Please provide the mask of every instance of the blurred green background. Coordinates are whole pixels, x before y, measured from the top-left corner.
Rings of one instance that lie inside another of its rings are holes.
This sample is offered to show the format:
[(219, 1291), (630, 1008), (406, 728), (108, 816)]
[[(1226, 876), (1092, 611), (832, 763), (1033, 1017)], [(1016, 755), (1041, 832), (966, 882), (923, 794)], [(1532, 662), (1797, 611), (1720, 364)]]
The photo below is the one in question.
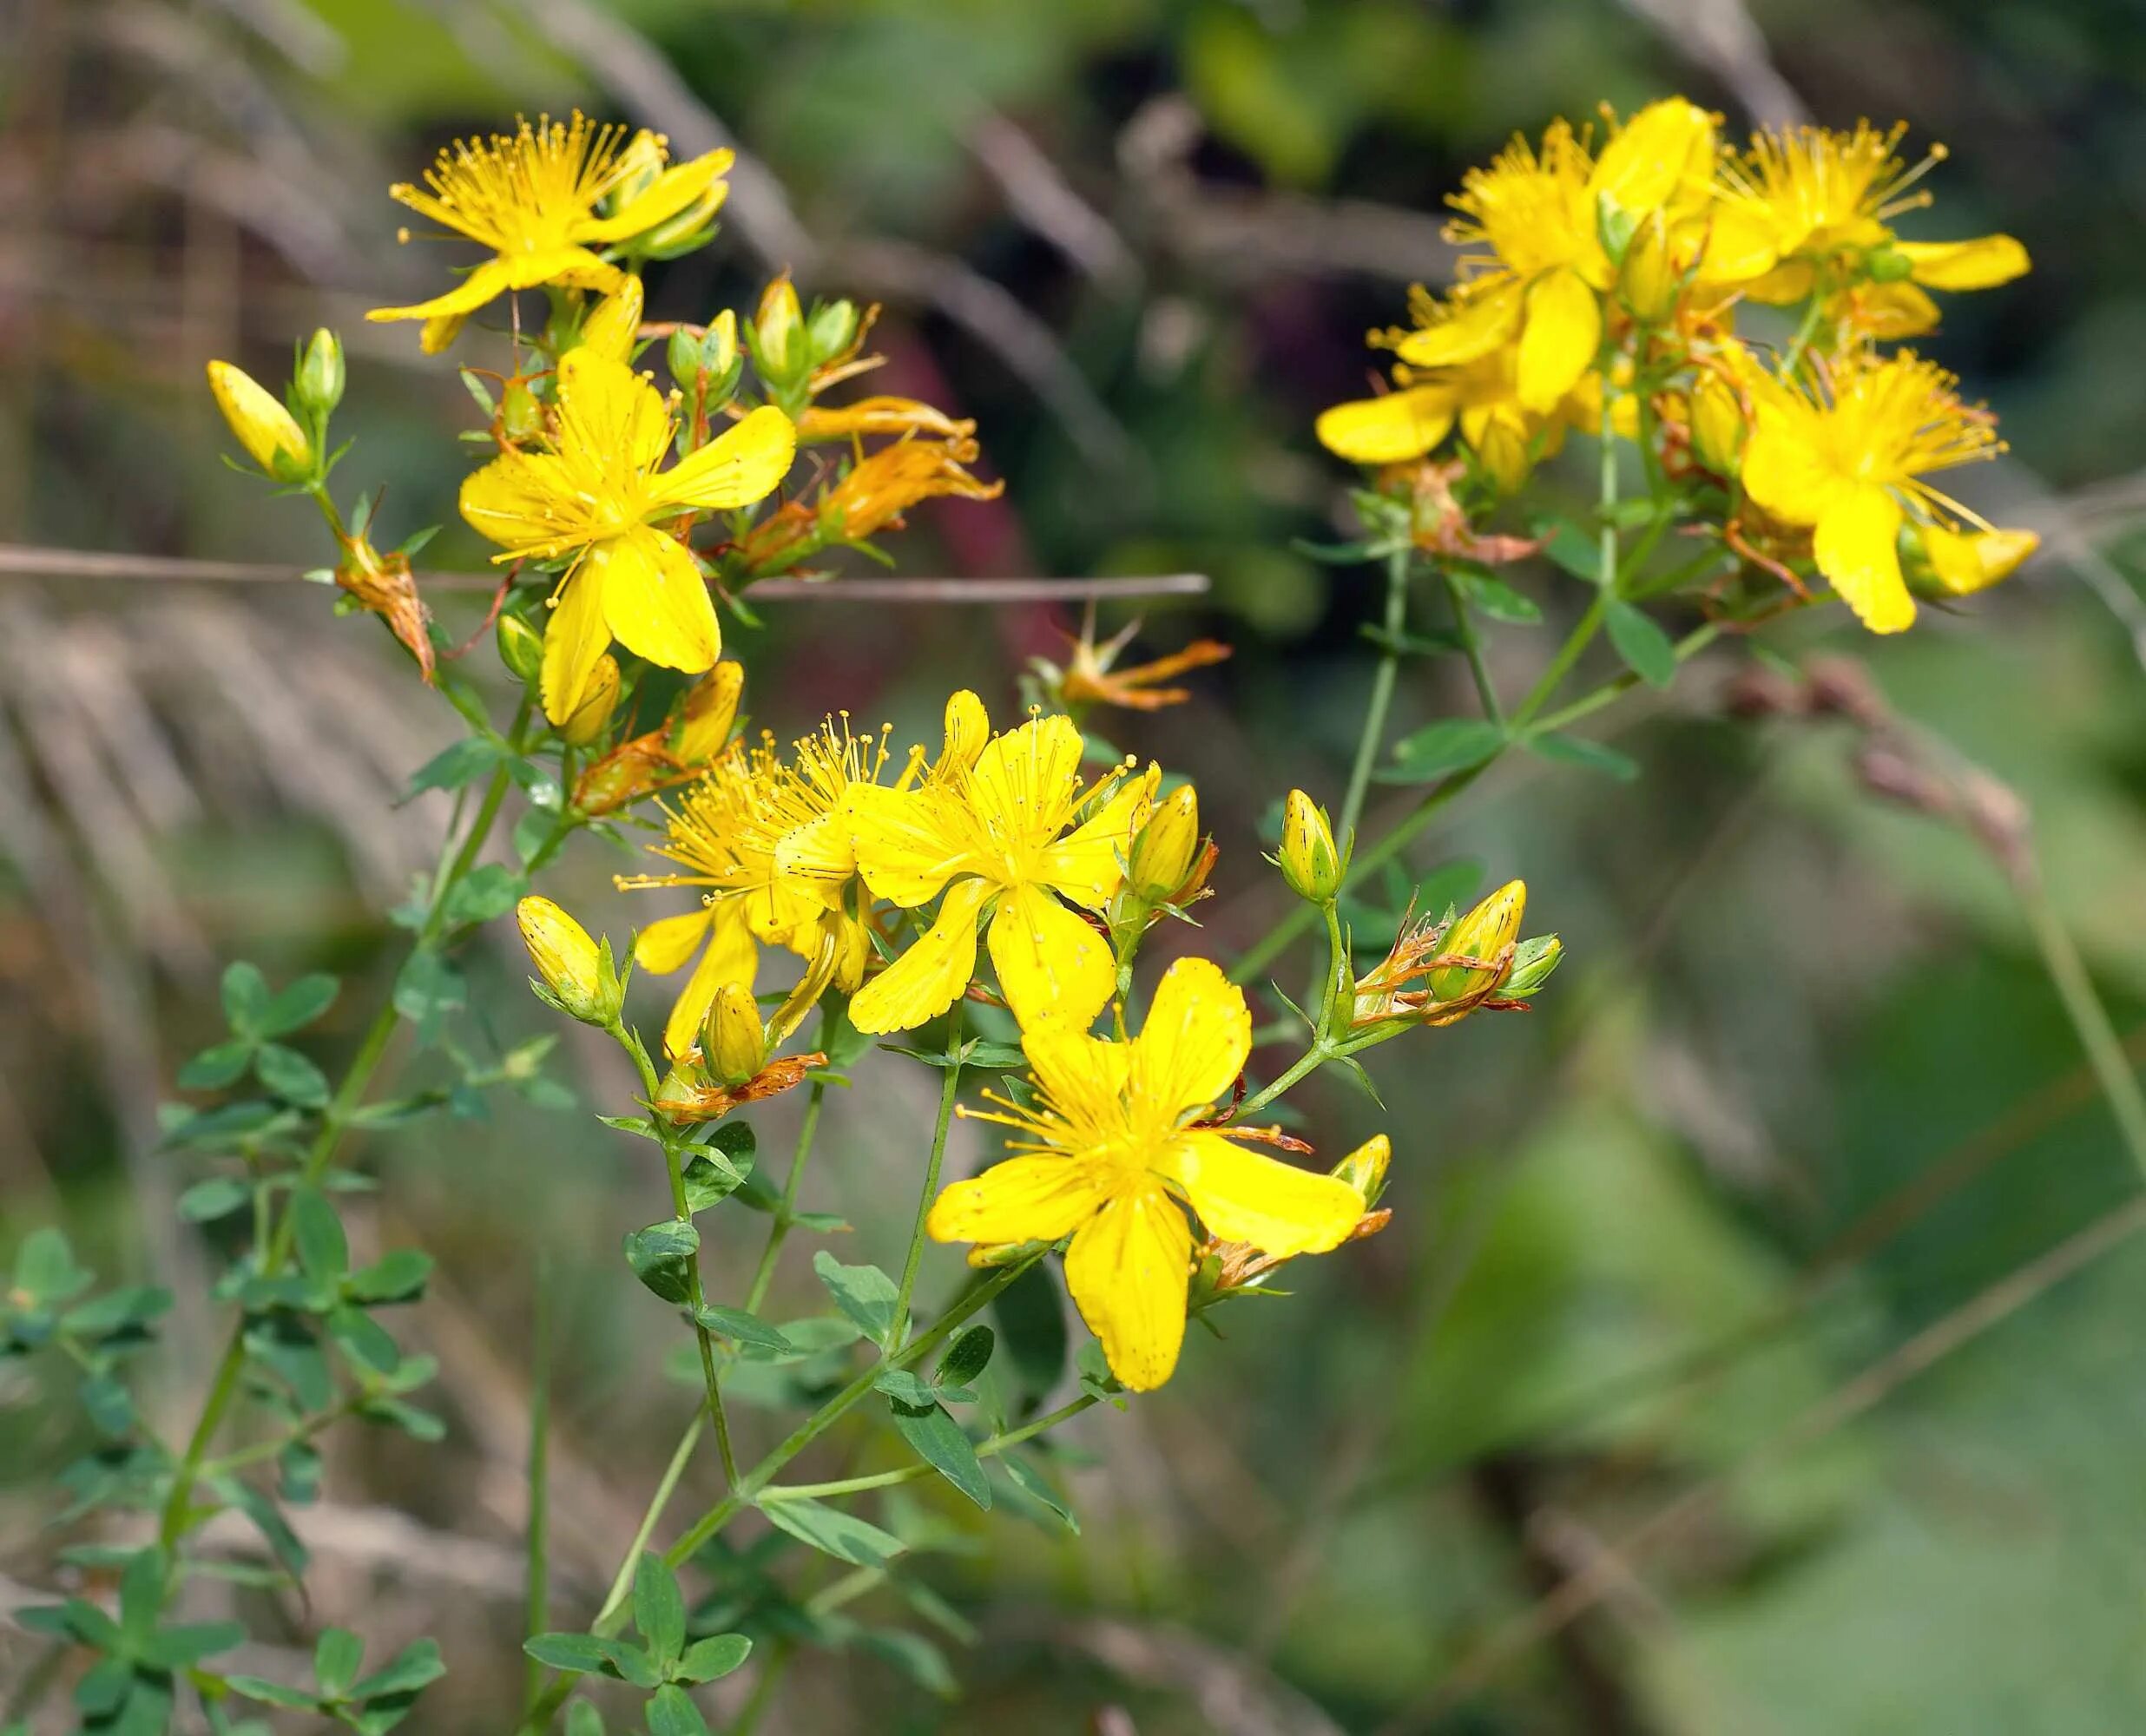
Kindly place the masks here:
[[(1512, 130), (1677, 90), (1752, 120), (1899, 118), (1952, 148), (1923, 236), (2015, 232), (2036, 260), (2025, 282), (1951, 302), (1933, 349), (2002, 413), (2014, 450), (1966, 491), (2050, 550), (1973, 612), (1880, 645), (1833, 615), (1763, 635), (1785, 654), (1852, 654), (1900, 710), (2028, 802), (2051, 897), (2136, 1049), (2146, 1042), (2146, 674), (2127, 555), (2145, 505), (2146, 10), (2112, 0), (15, 0), (0, 25), (0, 542), (313, 564), (318, 523), (227, 470), (201, 363), (221, 354), (274, 378), (294, 335), (329, 319), (352, 345), (346, 488), (384, 479), (388, 532), (448, 522), (427, 559), (468, 567), (484, 552), (451, 518), (471, 409), (451, 370), (361, 311), (438, 282), (445, 253), (397, 246), (386, 188), (452, 135), (572, 104), (749, 152), (717, 249), (652, 276), (650, 316), (701, 319), (789, 264), (810, 290), (884, 300), (885, 385), (975, 417), (1003, 500), (920, 511), (899, 549), (915, 574), (1208, 573), (1211, 598), (1149, 611), (1144, 650), (1212, 633), (1237, 647), (1182, 708), (1095, 727), (1195, 779), (1224, 854), (1198, 946), (1227, 957), (1285, 909), (1256, 827), (1292, 781), (1337, 800), (1364, 695), (1375, 578), (1291, 552), (1343, 524), (1345, 477), (1309, 438), (1316, 410), (1364, 386), (1363, 332), (1447, 270), (1439, 200)], [(1733, 644), (1607, 720), (1642, 780), (1501, 765), (1412, 854), (1448, 891), (1524, 875), (1532, 929), (1562, 933), (1570, 962), (1533, 1017), (1479, 1018), (1371, 1057), (1386, 1110), (1324, 1079), (1297, 1099), (1322, 1149), (1392, 1129), (1393, 1226), (1373, 1242), (1292, 1270), (1293, 1302), (1235, 1310), (1163, 1394), (1073, 1428), (1081, 1537), (935, 1502), (945, 1542), (859, 1605), (865, 1642), (787, 1682), (761, 1727), (788, 1732), (2082, 1733), (2146, 1721), (2146, 1278), (2132, 1169), (2004, 878), (1962, 833), (1872, 803), (1838, 727), (1732, 718), (1721, 694), (1749, 654)], [(214, 1035), (215, 969), (231, 956), (351, 977), (320, 1053), (348, 1047), (392, 964), (392, 904), (445, 815), (438, 796), (391, 808), (404, 777), (452, 732), (380, 638), (306, 587), (185, 584), (0, 574), (0, 1244), (57, 1220), (101, 1270), (198, 1287), (204, 1253), (168, 1214), (185, 1175), (153, 1146), (175, 1062)], [(253, 1611), (293, 1654), (328, 1620), (392, 1642), (438, 1632), (452, 1671), (408, 1728), (489, 1729), (516, 1689), (526, 1352), (540, 1252), (561, 1310), (555, 1483), (563, 1609), (593, 1601), (692, 1398), (662, 1377), (669, 1319), (625, 1279), (617, 1237), (662, 1207), (662, 1179), (586, 1114), (513, 1105), (364, 1147), (385, 1182), (356, 1221), (438, 1254), (444, 1279), (405, 1335), (442, 1358), (445, 1445), (331, 1437), (313, 1599)], [(836, 705), (921, 736), (953, 685), (1011, 711), (1024, 660), (1063, 651), (1063, 609), (788, 605), (734, 638), (755, 721), (789, 732)], [(831, 1113), (807, 1202), (851, 1220), (846, 1258), (892, 1258), (911, 1207), (937, 1082), (881, 1056)], [(0, 1384), (0, 1591), (54, 1583), (48, 1476), (84, 1438), (63, 1378)], [(1583, 601), (1551, 568), (1519, 574), (1550, 621), (1497, 632), (1496, 669), (1524, 683)], [(477, 970), (479, 1013), (503, 1042), (549, 1027), (507, 937)], [(593, 843), (569, 858), (557, 896), (619, 933), (657, 908), (609, 891), (620, 858)], [(158, 1384), (168, 1423), (200, 1377), (213, 1323), (182, 1301)], [(1462, 671), (1412, 666), (1401, 726), (1468, 708)], [(601, 1044), (571, 1050), (584, 1097), (610, 1108), (629, 1084)], [(752, 1259), (757, 1225), (715, 1217), (713, 1281)], [(0, 1683), (36, 1654), (0, 1617)], [(794, 1312), (817, 1305), (801, 1256), (780, 1291)], [(478, 618), (468, 596), (437, 600), (458, 634)], [(760, 1120), (777, 1151), (795, 1108)]]

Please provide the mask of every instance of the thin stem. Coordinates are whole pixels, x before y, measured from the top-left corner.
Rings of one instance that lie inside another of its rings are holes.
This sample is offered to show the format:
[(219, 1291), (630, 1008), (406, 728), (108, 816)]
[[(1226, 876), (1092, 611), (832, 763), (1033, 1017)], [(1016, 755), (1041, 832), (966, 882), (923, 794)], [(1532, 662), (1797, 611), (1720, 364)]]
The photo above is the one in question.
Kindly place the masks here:
[[(528, 1499), (526, 1557), (525, 1634), (531, 1636), (548, 1631), (549, 1435), (551, 1345), (551, 1303), (548, 1253), (540, 1247), (535, 1262), (530, 1427), (527, 1470)], [(525, 1666), (525, 1698), (532, 1702), (543, 1686), (543, 1667), (530, 1658)]]
[[(817, 1483), (771, 1485), (757, 1496), (760, 1503), (787, 1500), (839, 1496), (903, 1484), (937, 1474), (934, 1466), (920, 1462), (882, 1472)], [(1019, 1428), (993, 1435), (975, 1445), (978, 1458), (994, 1457), (1051, 1430), (1059, 1424), (1090, 1408), (1099, 1401), (1091, 1395), (1084, 1394), (1057, 1410)]]
[(1439, 575), (1448, 595), (1461, 648), (1469, 666), (1484, 717), (1502, 728), (1505, 721), (1503, 708), (1484, 655), (1480, 634), (1456, 575), (1442, 569)]
[(1407, 590), (1413, 551), (1405, 545), (1389, 553), (1386, 562), (1386, 583), (1383, 621), (1386, 640), (1377, 663), (1340, 817), (1338, 836), (1346, 842), (1358, 825), (1381, 745), (1400, 662), (1399, 638), (1406, 621)]
[(689, 1462), (705, 1421), (705, 1411), (696, 1406), (691, 1423), (682, 1435), (629, 1546), (595, 1621), (597, 1628), (612, 1620), (629, 1600), (636, 1565)]
[(730, 1736), (752, 1736), (769, 1706), (794, 1654), (794, 1645), (786, 1638), (776, 1642), (752, 1691), (731, 1727)]
[[(1565, 707), (1534, 721), (1526, 733), (1531, 735), (1553, 733), (1608, 706), (1639, 685), (1641, 677), (1628, 670)], [(1680, 662), (1688, 660), (1719, 637), (1722, 629), (1719, 623), (1708, 621), (1692, 631), (1675, 645), (1675, 655)]]
[[(765, 1300), (780, 1253), (791, 1228), (803, 1175), (811, 1152), (826, 1088), (824, 1080), (815, 1079), (811, 1084), (778, 1210), (774, 1216), (744, 1304), (744, 1312), (756, 1314)], [(820, 1036), (824, 1044), (827, 1016), (822, 1012)]]
[(961, 1006), (958, 1002), (950, 1015), (941, 1095), (931, 1144), (900, 1281), (888, 1342), (897, 1346), (902, 1344), (906, 1333), (910, 1306), (924, 1252), (928, 1215), (938, 1192), (938, 1182), (958, 1088), (963, 1022)]
[(2049, 975), (2083, 1047), (2126, 1147), (2143, 1176), (2146, 1176), (2146, 1095), (2076, 946), (2031, 865), (2011, 875), (2016, 892), (2041, 951)]

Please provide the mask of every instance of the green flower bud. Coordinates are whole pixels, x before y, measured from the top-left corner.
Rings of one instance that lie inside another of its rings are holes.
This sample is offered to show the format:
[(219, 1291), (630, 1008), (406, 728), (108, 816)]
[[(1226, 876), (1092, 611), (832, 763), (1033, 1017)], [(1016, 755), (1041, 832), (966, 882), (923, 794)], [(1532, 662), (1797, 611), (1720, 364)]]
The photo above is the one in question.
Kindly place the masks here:
[(1555, 972), (1562, 960), (1563, 944), (1557, 935), (1531, 937), (1517, 944), (1511, 970), (1498, 992), (1511, 998), (1523, 998), (1538, 990)]
[(845, 353), (856, 335), (859, 316), (856, 306), (846, 299), (814, 306), (807, 325), (806, 339), (813, 365), (820, 365)]
[(336, 408), (344, 394), (346, 381), (345, 357), (339, 337), (329, 328), (317, 328), (303, 352), (294, 378), (296, 395), (301, 406), (312, 415), (323, 418)]
[(517, 679), (525, 684), (539, 679), (543, 658), (543, 636), (519, 615), (503, 612), (496, 626), (496, 641), (503, 664)]
[(1391, 1144), (1387, 1134), (1377, 1134), (1345, 1157), (1331, 1174), (1355, 1188), (1362, 1195), (1366, 1209), (1375, 1205), (1383, 1191), (1391, 1159)]
[(786, 274), (769, 283), (760, 302), (752, 332), (752, 345), (755, 364), (771, 385), (793, 384), (809, 369), (811, 360), (802, 313), (794, 286)]

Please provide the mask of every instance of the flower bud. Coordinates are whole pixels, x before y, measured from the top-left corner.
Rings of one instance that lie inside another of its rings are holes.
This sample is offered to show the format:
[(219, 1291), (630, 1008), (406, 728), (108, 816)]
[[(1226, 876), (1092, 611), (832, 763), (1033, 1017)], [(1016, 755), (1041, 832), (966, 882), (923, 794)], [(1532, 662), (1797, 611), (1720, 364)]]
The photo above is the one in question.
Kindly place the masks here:
[(536, 630), (519, 615), (502, 612), (496, 627), (496, 642), (502, 662), (510, 674), (525, 684), (539, 679), (543, 657), (543, 639)]
[(842, 356), (857, 335), (859, 314), (855, 304), (845, 299), (814, 306), (807, 326), (807, 346), (814, 366)]
[(616, 659), (606, 653), (600, 658), (587, 683), (582, 700), (559, 727), (561, 735), (570, 746), (584, 746), (602, 737), (609, 725), (619, 698), (622, 678)]
[(582, 323), (580, 345), (621, 363), (630, 361), (642, 315), (645, 293), (641, 278), (629, 275), (618, 289), (600, 301)]
[(346, 372), (344, 352), (339, 338), (331, 330), (323, 326), (315, 330), (302, 355), (294, 377), (296, 394), (302, 407), (315, 418), (325, 418), (337, 407), (345, 391)]
[(727, 308), (721, 311), (708, 325), (701, 344), (701, 367), (720, 377), (729, 375), (738, 364), (740, 354), (737, 317), (734, 311)]
[(1198, 800), (1193, 785), (1182, 785), (1155, 807), (1135, 838), (1129, 860), (1129, 884), (1135, 896), (1151, 904), (1167, 902), (1188, 878), (1199, 842)]
[(752, 991), (740, 982), (723, 983), (713, 1000), (702, 1032), (702, 1058), (716, 1078), (727, 1086), (742, 1085), (760, 1072), (766, 1060), (766, 1036)]
[(1511, 967), (1499, 990), (1501, 996), (1518, 1000), (1539, 990), (1555, 972), (1562, 960), (1562, 943), (1557, 935), (1531, 937), (1517, 944)]
[(524, 443), (539, 437), (544, 431), (544, 408), (525, 381), (517, 379), (509, 381), (501, 397), (499, 432), (510, 443)]
[(1718, 376), (1709, 375), (1697, 386), (1691, 401), (1691, 430), (1693, 448), (1702, 463), (1717, 476), (1728, 477), (1735, 475), (1747, 430), (1743, 411), (1734, 390)]
[(254, 462), (272, 477), (286, 483), (302, 480), (313, 468), (313, 457), (306, 435), (284, 405), (242, 370), (220, 360), (211, 360), (206, 367), (212, 392), (232, 431)]
[(771, 384), (791, 384), (799, 379), (810, 365), (807, 339), (797, 293), (787, 274), (769, 283), (760, 302), (751, 338), (755, 364)]
[(663, 171), (667, 154), (664, 143), (658, 135), (646, 128), (638, 129), (620, 151), (613, 167), (608, 208), (614, 214), (624, 210), (651, 187)]
[(1625, 254), (1620, 272), (1619, 286), (1625, 305), (1636, 319), (1647, 324), (1659, 324), (1674, 310), (1682, 279), (1672, 254), (1666, 222), (1658, 211), (1639, 228)]
[(1518, 416), (1497, 412), (1488, 418), (1479, 432), (1471, 437), (1471, 444), (1482, 470), (1502, 495), (1516, 493), (1528, 480), (1533, 464), (1531, 434)]
[(517, 908), (517, 923), (538, 976), (530, 983), (541, 999), (583, 1023), (605, 1027), (615, 1023), (623, 992), (608, 960), (608, 947), (601, 947), (575, 919), (552, 900), (534, 895), (523, 898)]
[(964, 688), (951, 694), (944, 711), (943, 751), (935, 768), (936, 775), (944, 779), (973, 767), (989, 740), (991, 730), (987, 711), (978, 694)]
[(1366, 1210), (1376, 1204), (1383, 1191), (1391, 1159), (1391, 1144), (1387, 1134), (1377, 1134), (1345, 1157), (1331, 1174), (1356, 1189), (1362, 1195)]
[(1509, 963), (1499, 959), (1514, 943), (1524, 910), (1526, 895), (1525, 883), (1516, 878), (1488, 896), (1452, 925), (1440, 939), (1441, 953), (1483, 960), (1482, 968), (1451, 964), (1432, 972), (1427, 983), (1434, 1000), (1443, 1003), (1486, 990), (1502, 978)]
[(675, 736), (674, 753), (686, 765), (702, 765), (714, 759), (727, 744), (736, 719), (744, 677), (743, 666), (731, 659), (720, 661), (689, 690)]
[(1281, 843), (1277, 861), (1287, 884), (1301, 898), (1322, 906), (1334, 899), (1341, 881), (1341, 864), (1327, 816), (1300, 788), (1290, 792), (1285, 810)]

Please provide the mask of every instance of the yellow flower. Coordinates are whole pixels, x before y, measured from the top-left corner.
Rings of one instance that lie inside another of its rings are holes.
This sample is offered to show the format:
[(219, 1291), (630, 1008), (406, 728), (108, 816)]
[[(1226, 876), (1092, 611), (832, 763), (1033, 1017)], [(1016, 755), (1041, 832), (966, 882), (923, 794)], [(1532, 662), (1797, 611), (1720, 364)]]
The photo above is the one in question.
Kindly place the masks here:
[(1120, 1382), (1135, 1391), (1157, 1388), (1173, 1373), (1183, 1338), (1193, 1242), (1188, 1206), (1213, 1235), (1281, 1257), (1331, 1250), (1350, 1236), (1364, 1210), (1364, 1195), (1342, 1179), (1307, 1172), (1239, 1147), (1227, 1132), (1198, 1126), (1235, 1082), (1251, 1049), (1251, 1018), (1241, 991), (1210, 960), (1182, 958), (1163, 977), (1140, 1035), (1118, 1043), (1089, 1036), (1079, 1020), (1051, 1016), (1025, 1023), (1022, 1038), (1040, 1098), (1034, 1110), (1010, 1106), (984, 1117), (1018, 1129), (1012, 1156), (978, 1177), (945, 1188), (926, 1222), (934, 1239), (992, 1244), (1073, 1238), (1064, 1257), (1068, 1288)]
[[(719, 988), (728, 983), (753, 984), (760, 942), (781, 945), (814, 960), (830, 947), (830, 978), (850, 989), (860, 982), (871, 946), (855, 898), (844, 802), (852, 786), (876, 782), (887, 760), (884, 736), (857, 738), (844, 717), (828, 719), (819, 732), (793, 743), (793, 763), (786, 763), (770, 736), (750, 748), (739, 742), (715, 762), (669, 815), (666, 839), (654, 852), (681, 865), (681, 874), (618, 878), (622, 890), (688, 885), (704, 889), (709, 898), (701, 910), (659, 920), (640, 932), (635, 953), (640, 965), (660, 976), (676, 970), (699, 952), (699, 962), (675, 1003), (664, 1031), (666, 1051), (678, 1056), (691, 1047)], [(795, 835), (805, 865), (784, 860), (781, 846)]]
[[(454, 290), (421, 304), (372, 310), (370, 320), (425, 319), (427, 353), (444, 348), (465, 317), (503, 293), (550, 283), (608, 293), (619, 288), (623, 273), (594, 250), (641, 235), (714, 194), (734, 155), (721, 149), (645, 177), (640, 173), (651, 152), (661, 161), (662, 141), (639, 134), (624, 150), (625, 128), (591, 123), (576, 111), (568, 122), (521, 122), (515, 134), (457, 141), (425, 174), (429, 192), (403, 182), (390, 187), (391, 197), (454, 232), (491, 249), (495, 257), (477, 266)], [(615, 192), (645, 181), (606, 216), (598, 209)]]
[(1741, 460), (1744, 488), (1757, 504), (1786, 524), (1810, 528), (1815, 565), (1868, 628), (1878, 633), (1899, 632), (1912, 622), (1916, 609), (1902, 575), (1896, 543), (1906, 516), (1945, 533), (1958, 518), (1987, 529), (1972, 513), (1921, 479), (1928, 474), (2001, 452), (1991, 414), (1959, 400), (1955, 376), (1906, 351), (1884, 360), (1864, 357), (1838, 369), (1827, 387), (1776, 381), (1759, 393), (1755, 421)]
[[(1017, 1017), (1031, 1018), (1051, 1008), (1083, 1024), (1105, 1006), (1116, 985), (1109, 942), (1062, 899), (1087, 911), (1101, 911), (1117, 891), (1134, 835), (1145, 821), (1159, 773), (1111, 773), (1084, 789), (1081, 780), (1083, 736), (1067, 717), (1037, 718), (943, 762), (930, 779), (906, 791), (852, 786), (846, 806), (858, 866), (870, 891), (908, 910), (945, 894), (931, 929), (852, 1000), (850, 1015), (860, 1031), (887, 1032), (913, 1029), (944, 1011), (964, 992), (975, 970), (978, 921), (991, 911), (990, 950), (999, 983)], [(965, 695), (980, 720), (981, 703)]]
[(653, 386), (619, 361), (586, 347), (569, 351), (559, 364), (556, 437), (549, 451), (510, 449), (464, 480), (459, 503), (469, 523), (506, 549), (498, 562), (570, 557), (545, 635), (541, 692), (547, 718), (560, 724), (576, 709), (602, 655), (614, 638), (649, 661), (693, 673), (710, 668), (721, 650), (720, 628), (706, 586), (686, 545), (653, 523), (690, 511), (735, 509), (762, 499), (780, 483), (794, 454), (794, 430), (781, 411), (764, 406), (666, 471), (657, 468), (672, 441), (675, 422)]
[(1929, 202), (1927, 190), (1909, 190), (1947, 154), (1940, 145), (1911, 168), (1896, 153), (1906, 123), (1882, 131), (1860, 121), (1852, 134), (1810, 127), (1757, 134), (1748, 151), (1723, 159), (1717, 207), (1700, 275), (1710, 284), (1737, 284), (1754, 299), (1782, 304), (1800, 300), (1814, 289), (1818, 272), (1855, 256), (1888, 249), (1905, 259), (1912, 281), (1943, 291), (1994, 287), (2029, 270), (2027, 252), (2015, 238), (2001, 233), (1959, 241), (1925, 243), (1899, 240), (1889, 220)]
[(242, 370), (221, 360), (210, 360), (206, 368), (212, 392), (232, 431), (260, 469), (280, 482), (299, 479), (312, 467), (309, 439), (285, 405)]

